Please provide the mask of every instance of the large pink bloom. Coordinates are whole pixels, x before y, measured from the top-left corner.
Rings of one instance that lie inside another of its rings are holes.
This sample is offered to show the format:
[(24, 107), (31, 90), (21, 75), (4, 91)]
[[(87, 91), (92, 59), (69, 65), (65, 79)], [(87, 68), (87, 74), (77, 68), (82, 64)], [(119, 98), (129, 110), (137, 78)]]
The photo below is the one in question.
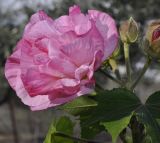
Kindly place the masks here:
[(32, 110), (41, 110), (53, 106), (59, 105), (69, 101), (79, 96), (89, 93), (93, 90), (94, 83), (93, 76), (94, 72), (106, 58), (108, 58), (116, 48), (118, 36), (115, 22), (108, 14), (94, 10), (89, 10), (87, 15), (82, 14), (78, 6), (74, 6), (69, 9), (69, 15), (65, 15), (53, 20), (42, 11), (40, 11), (32, 16), (29, 23), (26, 25), (23, 36), (12, 55), (7, 60), (5, 68), (5, 74), (11, 86), (16, 92), (21, 99), (23, 103), (31, 107)]

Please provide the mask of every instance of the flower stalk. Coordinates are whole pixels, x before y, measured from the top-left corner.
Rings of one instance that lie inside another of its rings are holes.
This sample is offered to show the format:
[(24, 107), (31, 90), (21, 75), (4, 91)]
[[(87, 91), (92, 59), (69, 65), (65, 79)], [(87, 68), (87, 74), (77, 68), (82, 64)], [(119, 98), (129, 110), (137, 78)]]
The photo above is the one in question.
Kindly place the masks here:
[(133, 90), (142, 78), (143, 76), (146, 72), (148, 68), (152, 62), (152, 59), (148, 57), (146, 63), (144, 65), (143, 69), (142, 69), (140, 74), (133, 84), (132, 83), (131, 90)]
[(69, 139), (76, 141), (80, 143), (103, 143), (101, 142), (93, 141), (81, 138), (75, 137), (65, 134), (61, 132), (57, 132), (53, 134), (56, 136), (58, 136)]
[(118, 79), (113, 76), (102, 70), (100, 70), (101, 72), (102, 73), (106, 76), (111, 80), (122, 86), (122, 82)]
[(125, 59), (126, 69), (128, 81), (128, 86), (130, 86), (131, 80), (131, 67), (130, 62), (129, 49), (129, 44), (125, 42), (124, 43), (124, 55)]

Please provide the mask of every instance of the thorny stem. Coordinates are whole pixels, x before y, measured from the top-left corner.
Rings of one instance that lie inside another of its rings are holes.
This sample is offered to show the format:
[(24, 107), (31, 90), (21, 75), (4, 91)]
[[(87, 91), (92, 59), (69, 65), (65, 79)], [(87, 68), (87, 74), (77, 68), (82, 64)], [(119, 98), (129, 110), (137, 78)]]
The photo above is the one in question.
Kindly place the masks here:
[[(132, 82), (131, 81), (131, 69), (130, 62), (129, 49), (129, 44), (125, 42), (124, 45), (124, 53), (126, 68), (127, 76), (129, 84)], [(129, 85), (129, 86), (130, 86), (131, 85)]]
[(58, 132), (54, 133), (55, 136), (59, 136), (65, 138), (71, 139), (72, 140), (77, 141), (81, 143), (99, 143), (101, 142), (93, 141), (89, 140), (76, 137), (71, 136), (60, 132)]
[(148, 57), (146, 62), (143, 68), (144, 69), (142, 69), (140, 74), (131, 87), (131, 90), (133, 90), (139, 82), (144, 74), (145, 74), (152, 61), (151, 58)]

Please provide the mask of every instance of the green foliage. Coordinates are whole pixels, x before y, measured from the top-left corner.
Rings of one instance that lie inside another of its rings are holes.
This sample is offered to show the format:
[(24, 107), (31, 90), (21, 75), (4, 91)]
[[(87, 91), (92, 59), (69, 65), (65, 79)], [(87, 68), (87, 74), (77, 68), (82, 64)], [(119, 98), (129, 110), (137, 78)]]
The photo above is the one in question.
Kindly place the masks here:
[(101, 124), (104, 125), (108, 132), (111, 134), (113, 143), (116, 143), (117, 138), (119, 135), (123, 130), (123, 129), (127, 127), (129, 123), (132, 116), (132, 114), (119, 120), (109, 122), (105, 122)]
[(93, 124), (89, 126), (83, 126), (82, 124), (81, 129), (81, 135), (83, 138), (92, 139), (99, 133), (102, 131), (106, 131), (105, 130), (104, 126), (99, 124), (99, 122), (94, 124)]
[[(115, 142), (117, 137), (124, 128), (126, 128), (129, 123), (132, 116), (132, 114), (141, 104), (139, 100), (135, 95), (135, 94), (127, 90), (122, 88), (123, 89), (118, 88), (120, 89), (114, 89), (110, 91), (104, 91), (97, 94), (96, 99), (98, 103), (98, 106), (93, 109), (89, 111), (86, 111), (85, 114), (81, 114), (82, 128), (86, 129), (88, 127), (86, 126), (93, 128), (97, 124), (101, 122), (101, 123), (112, 136), (113, 142)], [(100, 131), (104, 128), (101, 127), (99, 131)]]
[(68, 103), (61, 107), (61, 109), (63, 109), (68, 112), (74, 115), (76, 115), (83, 111), (93, 107), (97, 106), (97, 105), (96, 101), (86, 96), (81, 96), (83, 97), (80, 97)]
[(104, 91), (97, 94), (96, 99), (98, 103), (98, 105), (90, 115), (90, 117), (86, 123), (91, 124), (95, 123), (98, 121), (107, 122), (111, 121), (115, 121), (127, 116), (129, 116), (135, 109), (141, 105), (141, 104), (138, 98), (131, 92), (127, 90), (122, 88), (123, 89), (117, 88), (119, 89), (114, 89), (110, 91)]
[(156, 118), (160, 118), (160, 91), (159, 91), (157, 92), (156, 92), (150, 96), (147, 100), (145, 104), (147, 108), (152, 114), (153, 117)]
[[(146, 131), (146, 137), (142, 138), (143, 142), (149, 142), (158, 143), (160, 142), (160, 128), (158, 122), (155, 120), (159, 118), (160, 105), (159, 101), (160, 97), (160, 92), (157, 92), (150, 96), (144, 105), (140, 101), (136, 95), (132, 92), (126, 89), (122, 88), (117, 88), (119, 89), (114, 89), (110, 91), (106, 90), (107, 91), (102, 91), (98, 93), (92, 98), (85, 96), (78, 98), (71, 102), (61, 107), (63, 109), (75, 115), (80, 115), (82, 133), (81, 134), (82, 137), (91, 139), (97, 134), (106, 129), (110, 133), (112, 137), (113, 143), (115, 143), (117, 138), (122, 131), (128, 126), (133, 115), (138, 115), (138, 120), (144, 124)], [(64, 133), (64, 134), (72, 136), (73, 134), (73, 129), (74, 125), (71, 120), (67, 117), (61, 117), (60, 119), (53, 122), (51, 126), (45, 141), (44, 143), (63, 143), (61, 142), (69, 143), (73, 143), (72, 140), (64, 137), (55, 135), (55, 133), (60, 132)]]
[(92, 136), (99, 132), (103, 130), (103, 129), (99, 124), (99, 123), (103, 124), (107, 131), (111, 134), (113, 141), (114, 142), (115, 142), (117, 137), (121, 132), (130, 122), (130, 120), (133, 114), (137, 113), (138, 116), (140, 121), (145, 125), (147, 132), (151, 137), (153, 142), (156, 143), (160, 142), (160, 128), (155, 118), (159, 118), (159, 107), (160, 105), (159, 100), (160, 96), (160, 92), (157, 92), (149, 97), (145, 105), (143, 105), (134, 93), (125, 89), (119, 89), (121, 88), (117, 89), (114, 89), (110, 91), (105, 91), (98, 93), (96, 97), (95, 98), (98, 104), (98, 106), (85, 111), (79, 115), (81, 116), (82, 131), (87, 131), (86, 133), (82, 133), (83, 137), (87, 137), (85, 134), (91, 132), (91, 130), (95, 130), (95, 134), (94, 133), (89, 135), (88, 137)]
[(63, 142), (68, 143), (73, 143), (73, 141), (69, 139), (59, 136), (58, 136), (54, 134), (60, 132), (65, 134), (68, 135), (73, 135), (73, 130), (74, 124), (70, 119), (69, 117), (64, 116), (62, 117), (61, 118), (57, 120), (53, 120), (52, 124), (51, 125), (45, 140), (44, 143), (65, 143)]
[(147, 100), (145, 104), (145, 105), (142, 106), (138, 111), (138, 116), (140, 121), (145, 125), (147, 131), (147, 135), (148, 134), (151, 136), (152, 140), (153, 143), (159, 143), (160, 141), (160, 127), (156, 119), (160, 118), (160, 99), (159, 101), (160, 97), (160, 92), (155, 92), (157, 93), (152, 94)]

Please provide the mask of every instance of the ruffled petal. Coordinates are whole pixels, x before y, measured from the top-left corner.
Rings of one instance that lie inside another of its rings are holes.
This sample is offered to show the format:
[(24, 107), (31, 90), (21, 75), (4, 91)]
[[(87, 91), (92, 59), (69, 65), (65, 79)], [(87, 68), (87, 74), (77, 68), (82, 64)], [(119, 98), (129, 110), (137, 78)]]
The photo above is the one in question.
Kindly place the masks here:
[(85, 15), (81, 13), (82, 14), (77, 15), (73, 15), (72, 18), (72, 19), (74, 26), (74, 30), (77, 35), (82, 35), (86, 33), (90, 30), (92, 26), (91, 21), (90, 21), (88, 16), (85, 16)]
[(76, 5), (75, 5), (69, 8), (69, 15), (74, 15), (82, 13), (81, 12), (80, 7)]
[(25, 88), (29, 94), (29, 95), (33, 97), (33, 96), (42, 95), (50, 94), (54, 91), (52, 90), (58, 89), (62, 87), (60, 83), (56, 77), (50, 76), (45, 74), (41, 74), (37, 69), (31, 68), (29, 69), (28, 69), (25, 75), (21, 75), (21, 78), (23, 82), (23, 84)]
[[(104, 42), (101, 36), (97, 30), (93, 27), (92, 28), (92, 29), (88, 34), (83, 37), (84, 36), (78, 37), (73, 37), (72, 33), (70, 38), (74, 40), (69, 40), (71, 41), (65, 44), (61, 47), (61, 51), (68, 57), (75, 63), (78, 67), (82, 65), (87, 65), (91, 64), (94, 58), (94, 55), (95, 51), (99, 50), (103, 51), (104, 49)], [(68, 32), (68, 37), (70, 37), (70, 35)], [(62, 38), (63, 40), (63, 37)]]
[(104, 60), (109, 56), (112, 54), (115, 49), (117, 45), (118, 39), (118, 34), (115, 22), (113, 18), (107, 14), (105, 13), (94, 10), (89, 10), (88, 12), (91, 19), (93, 19), (95, 21), (96, 25), (97, 28), (104, 39), (105, 51), (104, 51), (105, 53), (103, 59)]
[(42, 37), (51, 37), (55, 36), (56, 38), (55, 34), (56, 35), (60, 33), (55, 29), (53, 22), (53, 20), (49, 17), (48, 17), (46, 13), (42, 11), (40, 11), (38, 12), (31, 17), (30, 21), (26, 26), (24, 31), (23, 38), (24, 38), (30, 41), (30, 42), (40, 38), (42, 39)]
[(38, 95), (34, 97), (30, 97), (28, 93), (24, 87), (24, 86), (21, 79), (21, 75), (20, 62), (21, 52), (21, 48), (23, 41), (22, 39), (17, 45), (16, 49), (12, 55), (8, 58), (5, 67), (5, 75), (8, 81), (11, 86), (16, 92), (17, 96), (21, 99), (23, 103), (29, 106), (40, 106), (41, 104), (45, 104), (50, 101), (47, 95), (42, 96)]
[(62, 34), (69, 31), (73, 31), (73, 25), (72, 20), (70, 16), (64, 15), (66, 16), (62, 16), (55, 20), (54, 23), (55, 28)]
[(83, 95), (93, 92), (93, 89), (85, 87), (86, 86), (82, 86), (79, 91), (75, 94), (74, 95), (63, 98), (61, 98), (53, 99), (52, 96), (48, 96), (50, 97), (50, 102), (48, 102), (44, 104), (42, 104), (38, 106), (31, 106), (31, 110), (33, 111), (45, 109), (47, 108), (56, 106), (61, 105), (70, 101), (82, 95)]
[(70, 101), (82, 95), (87, 94), (93, 92), (93, 89), (88, 88), (83, 86), (84, 87), (80, 87), (82, 88), (75, 94), (74, 95), (62, 98), (59, 98), (53, 99), (52, 96), (48, 96), (51, 97), (50, 100), (51, 101), (45, 102), (42, 104), (36, 106), (36, 104), (34, 107), (34, 105), (30, 107), (32, 111), (41, 110), (51, 107), (55, 107), (56, 106), (61, 105)]
[(9, 83), (13, 89), (15, 89), (18, 82), (19, 82), (18, 79), (19, 73), (21, 72), (20, 67), (20, 58), (21, 52), (20, 48), (17, 48), (15, 52), (14, 50), (14, 52), (7, 60), (5, 66), (5, 75)]
[(55, 69), (60, 72), (64, 74), (69, 77), (74, 77), (74, 74), (76, 67), (74, 64), (69, 61), (62, 58), (57, 57), (53, 57), (50, 63), (50, 66), (53, 70), (54, 72), (54, 68)]
[(44, 109), (42, 105), (45, 105), (46, 108), (50, 106), (46, 103), (50, 103), (50, 99), (49, 99), (48, 95), (39, 95), (32, 97), (30, 96), (24, 87), (23, 83), (20, 77), (21, 76), (18, 76), (18, 80), (19, 82), (17, 84), (16, 88), (15, 88), (17, 96), (21, 99), (24, 104), (30, 106), (39, 106), (39, 110)]
[(85, 79), (89, 71), (89, 66), (87, 65), (81, 65), (80, 67), (76, 69), (75, 74), (75, 78), (79, 80), (83, 79), (84, 77)]
[(66, 32), (73, 31), (78, 35), (82, 35), (86, 33), (90, 30), (92, 26), (88, 16), (85, 16), (85, 15), (81, 13), (80, 8), (77, 6), (72, 6), (74, 7), (70, 7), (69, 14), (69, 16), (67, 15), (62, 16), (57, 19), (54, 21), (54, 25), (58, 31), (62, 34), (64, 34)]

